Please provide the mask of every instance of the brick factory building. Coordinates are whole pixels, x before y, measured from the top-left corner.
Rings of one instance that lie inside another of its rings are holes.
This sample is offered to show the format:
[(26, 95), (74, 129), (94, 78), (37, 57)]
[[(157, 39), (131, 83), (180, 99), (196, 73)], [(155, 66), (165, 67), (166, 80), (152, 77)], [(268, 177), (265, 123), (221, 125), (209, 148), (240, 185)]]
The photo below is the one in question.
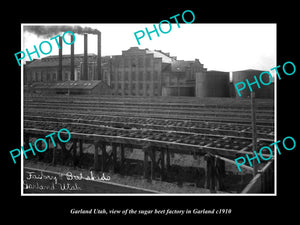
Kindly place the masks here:
[[(58, 74), (59, 56), (57, 55), (50, 56), (37, 60), (25, 64), (24, 84), (31, 84), (37, 82), (52, 82), (74, 80), (82, 80), (83, 72), (83, 54), (74, 54), (74, 78), (71, 77), (71, 55), (63, 55), (62, 60), (62, 78), (60, 79), (58, 78)], [(98, 57), (94, 54), (88, 54), (88, 71), (87, 80), (97, 80), (97, 75), (96, 71), (97, 66), (96, 62)], [(104, 81), (109, 80), (109, 66), (107, 66), (109, 57), (102, 57), (102, 72)]]
[[(263, 72), (265, 72), (262, 70), (249, 69), (245, 70), (237, 71), (232, 72), (232, 82), (233, 84), (235, 97), (240, 98), (249, 98), (251, 94), (251, 92), (249, 88), (248, 87), (240, 91), (241, 96), (240, 97), (234, 85), (240, 82), (246, 82), (246, 79), (248, 79), (249, 83), (253, 83), (251, 86), (251, 87), (255, 93), (255, 97), (258, 98), (274, 98), (274, 85), (273, 81), (269, 86), (260, 85), (260, 87), (256, 86), (258, 85), (252, 82), (254, 82), (255, 81), (254, 76), (259, 77), (259, 75)], [(268, 83), (270, 80), (270, 78), (266, 76), (263, 76), (262, 79), (264, 83)]]
[(88, 80), (90, 81), (82, 80), (78, 80), (76, 81), (72, 81), (50, 82), (37, 82), (33, 84), (32, 84), (31, 88), (27, 89), (28, 92), (40, 93), (53, 94), (67, 94), (78, 95), (82, 94), (89, 95), (109, 95), (111, 94), (110, 89), (107, 84), (99, 80)]
[[(118, 55), (101, 57), (101, 72), (103, 80), (111, 89), (112, 95), (129, 96), (195, 96), (195, 76), (196, 72), (205, 72), (206, 70), (198, 59), (191, 61), (177, 60), (177, 58), (159, 50), (140, 49), (137, 47), (133, 47), (125, 51), (122, 51), (122, 55)], [(58, 82), (72, 80), (97, 80), (97, 56), (94, 54), (88, 54), (88, 69), (87, 76), (83, 76), (84, 70), (83, 66), (84, 54), (76, 54), (74, 57), (74, 77), (71, 76), (71, 55), (62, 55), (62, 76), (59, 80), (59, 56), (49, 56), (26, 64), (25, 69), (24, 83), (30, 85), (36, 82)]]
[[(133, 47), (128, 50), (122, 52), (122, 55), (114, 56), (112, 58), (112, 63), (111, 86), (114, 95), (148, 96), (166, 96), (183, 95), (194, 96), (195, 82), (195, 73), (199, 71), (205, 70), (199, 60), (191, 61), (187, 61), (179, 60), (167, 53), (157, 50), (140, 49), (136, 47)], [(186, 91), (185, 87), (190, 87)]]
[[(262, 71), (254, 70), (237, 71), (233, 72), (233, 83), (229, 82), (229, 72), (215, 71), (207, 71), (197, 58), (193, 61), (177, 60), (177, 58), (159, 50), (140, 49), (132, 46), (129, 50), (122, 51), (122, 55), (118, 55), (101, 57), (101, 74), (99, 75), (97, 69), (97, 64), (98, 56), (94, 54), (87, 54), (87, 72), (84, 71), (85, 54), (76, 54), (73, 56), (74, 68), (73, 76), (71, 72), (71, 55), (63, 55), (61, 61), (61, 75), (59, 75), (59, 55), (50, 56), (30, 62), (25, 65), (24, 76), (24, 84), (29, 87), (34, 87), (33, 83), (47, 83), (85, 80), (90, 81), (102, 79), (102, 84), (106, 84), (106, 88), (111, 89), (108, 91), (102, 91), (98, 93), (108, 93), (119, 96), (185, 96), (208, 97), (236, 97), (234, 84), (239, 81), (243, 81), (249, 76)], [(273, 98), (274, 87), (271, 84), (270, 87), (264, 87), (256, 91), (257, 93), (256, 98)], [(249, 95), (244, 91), (241, 96), (246, 97)], [(86, 93), (84, 90), (80, 93)]]

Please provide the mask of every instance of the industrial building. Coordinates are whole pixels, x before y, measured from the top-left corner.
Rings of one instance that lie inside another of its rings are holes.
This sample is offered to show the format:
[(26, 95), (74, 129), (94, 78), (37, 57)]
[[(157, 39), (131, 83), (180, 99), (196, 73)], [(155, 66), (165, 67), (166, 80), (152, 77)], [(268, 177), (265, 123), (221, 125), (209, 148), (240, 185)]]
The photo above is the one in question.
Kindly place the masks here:
[(161, 96), (162, 78), (162, 73), (166, 68), (174, 59), (164, 54), (158, 52), (150, 51), (146, 49), (142, 50), (136, 47), (133, 47), (126, 51), (122, 51), (122, 55), (112, 56), (112, 63), (111, 86), (113, 91), (113, 95), (117, 95), (148, 96)]
[[(215, 71), (208, 71), (201, 62), (197, 58), (193, 61), (177, 60), (177, 57), (159, 50), (140, 49), (137, 47), (132, 47), (127, 50), (122, 51), (122, 55), (105, 56), (101, 57), (101, 33), (98, 32), (98, 55), (87, 53), (88, 35), (84, 34), (84, 54), (74, 54), (74, 43), (71, 47), (71, 55), (62, 55), (62, 47), (57, 55), (50, 56), (30, 62), (26, 63), (24, 70), (24, 76), (25, 92), (28, 87), (37, 88), (37, 92), (43, 91), (49, 93), (62, 93), (59, 91), (47, 91), (46, 87), (54, 87), (50, 83), (70, 81), (97, 81), (101, 80), (101, 87), (106, 90), (96, 92), (92, 91), (88, 93), (108, 94), (120, 96), (180, 96), (203, 97), (239, 97), (236, 92), (234, 85), (246, 79), (252, 80), (253, 76), (259, 74), (264, 71), (254, 70), (233, 71), (231, 84), (229, 77), (229, 72)], [(274, 98), (274, 84), (261, 88), (253, 87), (257, 98)], [(242, 97), (250, 97), (250, 92), (246, 89), (241, 91)], [(67, 93), (87, 93), (83, 86), (82, 92), (78, 90), (81, 85), (78, 85), (76, 91)], [(33, 83), (45, 83), (40, 89), (41, 85), (33, 85)], [(94, 84), (100, 85), (100, 82)]]
[(229, 97), (230, 90), (229, 89), (229, 72), (215, 71), (208, 71), (204, 73), (200, 72), (196, 73), (196, 96), (199, 97)]
[[(135, 46), (125, 51), (122, 51), (122, 55), (118, 55), (101, 57), (101, 73), (102, 81), (110, 87), (112, 95), (129, 96), (195, 96), (196, 76), (196, 72), (207, 72), (198, 59), (191, 61), (177, 60), (177, 58), (159, 50), (140, 49)], [(82, 54), (57, 56), (49, 56), (26, 64), (25, 69), (24, 83), (30, 85), (36, 82), (53, 82), (85, 80), (98, 80), (98, 56), (94, 54), (86, 54)], [(59, 75), (60, 71), (59, 66), (61, 65), (61, 75)], [(74, 75), (72, 75), (72, 68), (74, 68)], [(84, 68), (87, 64), (87, 70)], [(73, 66), (71, 65), (73, 59)]]
[(159, 50), (140, 49), (136, 47), (133, 47), (126, 51), (122, 51), (122, 55), (114, 56), (112, 58), (111, 86), (114, 95), (148, 96), (194, 96), (195, 82), (195, 74), (199, 71), (206, 71), (206, 70), (197, 58), (195, 61), (189, 61), (177, 60), (177, 58)]
[[(121, 174), (123, 176), (134, 176), (148, 181), (157, 180), (165, 182), (176, 183), (182, 188), (184, 184), (198, 188), (194, 192), (227, 193), (274, 193), (274, 159), (252, 167), (244, 165), (242, 173), (237, 171), (235, 159), (240, 156), (248, 156), (255, 146), (269, 146), (274, 141), (274, 101), (257, 99), (257, 107), (249, 101), (242, 101), (235, 93), (234, 84), (259, 73), (253, 70), (233, 72), (232, 83), (228, 71), (208, 71), (198, 59), (186, 61), (159, 50), (141, 49), (133, 46), (119, 55), (101, 57), (101, 33), (98, 33), (98, 55), (87, 53), (88, 35), (84, 33), (84, 54), (74, 54), (74, 45), (71, 45), (71, 55), (63, 55), (61, 49), (58, 56), (50, 56), (26, 64), (24, 71), (25, 92), (30, 93), (24, 95), (24, 113), (23, 118), (24, 148), (29, 149), (28, 143), (38, 140), (52, 132), (61, 130), (62, 126), (73, 134), (70, 143), (59, 142), (57, 146), (49, 143), (49, 151), (37, 155), (38, 160), (47, 164), (69, 166), (96, 172)], [(257, 90), (257, 97), (266, 97), (262, 89), (267, 90), (268, 86)], [(155, 96), (193, 96), (189, 98), (165, 97), (161, 98)], [(252, 119), (254, 111), (249, 108), (255, 109), (256, 119)], [(256, 137), (254, 141), (253, 134), (256, 129)], [(244, 93), (242, 97), (248, 97), (248, 93)], [(100, 192), (95, 188), (92, 192)]]
[(73, 81), (67, 80), (69, 81), (55, 82), (38, 82), (34, 83), (31, 87), (26, 90), (29, 92), (37, 93), (54, 94), (83, 94), (104, 95), (110, 95), (111, 93), (110, 89), (107, 84), (103, 82), (98, 80), (93, 80), (87, 81), (81, 80)]
[[(234, 91), (235, 97), (248, 98), (250, 97), (251, 93), (251, 92), (248, 87), (240, 91), (241, 96), (239, 96), (235, 87), (235, 83), (236, 84), (240, 82), (245, 82), (246, 79), (248, 79), (249, 83), (253, 83), (255, 81), (254, 76), (258, 77), (263, 71), (259, 70), (250, 69), (246, 70), (236, 71), (232, 72), (232, 80)], [(255, 95), (256, 98), (274, 98), (274, 83), (269, 84), (271, 85), (265, 86), (261, 86), (260, 88), (255, 84), (254, 83), (251, 87)], [(269, 77), (265, 76), (262, 79), (264, 83), (269, 83), (270, 79)]]
[(36, 82), (51, 82), (73, 80), (101, 80), (105, 81), (109, 79), (109, 75), (107, 69), (109, 69), (109, 66), (107, 66), (110, 57), (101, 57), (101, 33), (98, 33), (98, 55), (87, 53), (88, 43), (88, 34), (84, 34), (84, 54), (74, 54), (75, 43), (71, 45), (71, 55), (63, 55), (62, 52), (63, 47), (62, 42), (61, 36), (59, 40), (61, 48), (58, 55), (49, 56), (38, 60), (34, 60), (31, 62), (26, 62), (24, 73), (24, 84), (30, 84)]
[(207, 70), (200, 62), (198, 58), (193, 61), (176, 60), (171, 63), (171, 69), (170, 69), (164, 73), (164, 79), (162, 93), (163, 96), (195, 96), (196, 80), (196, 73), (206, 73)]

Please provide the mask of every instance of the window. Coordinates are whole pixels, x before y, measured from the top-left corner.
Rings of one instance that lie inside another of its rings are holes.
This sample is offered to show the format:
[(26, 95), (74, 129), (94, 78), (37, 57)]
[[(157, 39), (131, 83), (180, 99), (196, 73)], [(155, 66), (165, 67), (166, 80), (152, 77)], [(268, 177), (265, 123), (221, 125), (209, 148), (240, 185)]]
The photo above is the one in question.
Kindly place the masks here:
[(146, 74), (146, 79), (144, 80), (148, 81), (152, 80), (149, 78), (151, 78), (151, 74), (150, 71), (147, 71)]
[(127, 68), (129, 67), (129, 64), (130, 62), (128, 57), (125, 57), (124, 62), (124, 67)]
[(153, 79), (154, 81), (158, 81), (158, 72), (156, 71), (154, 71)]
[(138, 59), (138, 67), (144, 67), (144, 59), (141, 55)]
[(143, 90), (143, 83), (140, 83), (138, 84), (139, 90)]
[(32, 74), (32, 81), (36, 81), (36, 73), (34, 72), (30, 73)]
[(137, 59), (134, 57), (132, 57), (131, 60), (131, 65), (132, 69), (136, 68), (137, 66)]
[(136, 81), (136, 74), (137, 73), (133, 72), (131, 74), (132, 78), (131, 76), (132, 80), (132, 81)]
[(68, 77), (68, 73), (66, 72), (65, 71), (63, 80), (69, 80)]
[(160, 59), (155, 58), (157, 59), (154, 60), (154, 68), (157, 70), (159, 70), (161, 65), (160, 61), (161, 63)]
[(124, 81), (128, 81), (128, 72), (126, 71), (124, 75)]
[(132, 94), (135, 94), (136, 84), (132, 84), (131, 91)]
[(143, 72), (139, 72), (138, 75), (138, 81), (143, 81), (144, 80), (143, 77)]
[(38, 72), (37, 75), (38, 79), (37, 77), (37, 81), (42, 81), (42, 79), (41, 72)]
[(147, 57), (146, 56), (145, 65), (146, 67), (150, 67), (151, 65), (151, 58)]

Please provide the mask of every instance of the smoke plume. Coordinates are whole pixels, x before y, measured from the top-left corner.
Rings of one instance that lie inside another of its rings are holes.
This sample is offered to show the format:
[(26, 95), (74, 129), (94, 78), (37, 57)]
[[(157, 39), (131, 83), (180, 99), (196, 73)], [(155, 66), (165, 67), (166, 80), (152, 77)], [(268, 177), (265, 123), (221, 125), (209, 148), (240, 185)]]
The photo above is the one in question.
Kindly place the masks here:
[(38, 36), (44, 37), (47, 38), (52, 37), (62, 32), (71, 31), (74, 33), (81, 34), (87, 33), (92, 34), (99, 34), (100, 32), (99, 30), (90, 28), (91, 27), (72, 26), (28, 26), (25, 25), (24, 27), (24, 31), (27, 32), (29, 32), (37, 35)]

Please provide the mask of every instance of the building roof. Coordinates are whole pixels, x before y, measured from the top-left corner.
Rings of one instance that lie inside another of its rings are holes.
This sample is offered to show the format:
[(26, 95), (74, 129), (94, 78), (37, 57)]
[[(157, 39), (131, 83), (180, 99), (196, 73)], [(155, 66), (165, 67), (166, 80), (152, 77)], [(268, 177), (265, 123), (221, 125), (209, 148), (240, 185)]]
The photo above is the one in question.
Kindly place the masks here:
[(244, 69), (246, 70), (242, 70), (232, 71), (233, 72), (265, 72), (263, 70), (251, 69)]
[(33, 88), (38, 89), (92, 89), (101, 83), (103, 81), (97, 80), (79, 80), (77, 81), (70, 81), (52, 82), (47, 83), (43, 82), (35, 83), (32, 85)]
[(173, 72), (183, 72), (185, 71), (187, 67), (191, 67), (189, 66), (195, 62), (196, 61), (187, 61), (181, 60), (177, 60), (173, 62), (172, 63), (171, 68)]
[(168, 53), (165, 53), (161, 51), (157, 50), (150, 50), (146, 49), (146, 53), (149, 54), (154, 54), (152, 55), (156, 58), (162, 58), (162, 62), (165, 63), (171, 63), (176, 60), (172, 57), (170, 57)]
[[(30, 68), (43, 67), (58, 67), (59, 61), (59, 56), (57, 55), (51, 55), (53, 56), (43, 57), (45, 58), (35, 60), (28, 64), (26, 64), (26, 67)], [(78, 67), (83, 60), (83, 54), (75, 54), (74, 57), (74, 65)], [(63, 55), (62, 58), (62, 65), (65, 66), (70, 66), (71, 62), (71, 56), (69, 55)], [(88, 61), (91, 62), (95, 62), (96, 59), (96, 55), (93, 53), (89, 54), (88, 55)]]
[(167, 63), (169, 64), (173, 62), (176, 58), (169, 55), (171, 54), (167, 53), (166, 53), (160, 50), (149, 50), (148, 48), (144, 49), (140, 49), (137, 47), (130, 47), (128, 50), (122, 51), (122, 55), (127, 55), (145, 54), (153, 54), (153, 57), (156, 58), (161, 58), (163, 63)]

